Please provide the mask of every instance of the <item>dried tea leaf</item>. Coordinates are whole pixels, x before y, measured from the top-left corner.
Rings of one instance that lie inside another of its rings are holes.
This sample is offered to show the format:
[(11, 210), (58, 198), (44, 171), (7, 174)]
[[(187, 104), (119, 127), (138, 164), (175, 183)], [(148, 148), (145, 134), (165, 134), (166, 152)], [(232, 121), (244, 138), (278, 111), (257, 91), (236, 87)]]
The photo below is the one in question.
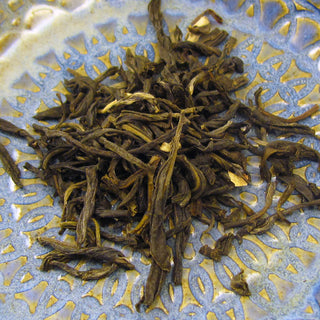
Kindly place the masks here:
[(239, 273), (232, 278), (231, 281), (230, 285), (232, 290), (238, 294), (242, 296), (250, 296), (251, 294), (247, 283), (244, 276), (244, 272), (242, 269)]

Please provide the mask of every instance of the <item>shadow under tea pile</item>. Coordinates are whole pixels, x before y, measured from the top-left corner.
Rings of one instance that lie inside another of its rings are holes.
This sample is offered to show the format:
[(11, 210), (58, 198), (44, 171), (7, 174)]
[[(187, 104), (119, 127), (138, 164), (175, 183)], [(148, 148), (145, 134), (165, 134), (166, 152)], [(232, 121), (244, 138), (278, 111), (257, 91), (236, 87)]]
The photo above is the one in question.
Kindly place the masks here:
[[(149, 16), (158, 37), (159, 60), (154, 62), (143, 56), (136, 56), (129, 49), (126, 53), (126, 70), (115, 65), (94, 80), (70, 70), (74, 78), (64, 81), (67, 90), (66, 101), (35, 116), (37, 120), (57, 119), (58, 124), (52, 127), (33, 124), (33, 129), (41, 135), (37, 140), (25, 131), (4, 120), (0, 121), (2, 131), (27, 138), (28, 142), (36, 151), (41, 161), (39, 169), (27, 163), (26, 168), (55, 188), (63, 207), (61, 222), (61, 234), (68, 228), (76, 233), (76, 245), (46, 237), (39, 237), (37, 241), (54, 249), (43, 258), (41, 269), (59, 268), (77, 277), (88, 280), (107, 276), (119, 268), (133, 269), (134, 267), (119, 250), (101, 245), (103, 239), (130, 246), (150, 258), (151, 266), (143, 296), (137, 305), (151, 305), (160, 292), (166, 277), (171, 269), (173, 282), (179, 286), (182, 281), (182, 258), (189, 237), (192, 220), (196, 219), (208, 225), (208, 233), (219, 221), (226, 229), (239, 228), (222, 236), (213, 247), (203, 246), (199, 252), (217, 261), (228, 254), (234, 240), (241, 242), (243, 235), (265, 233), (277, 220), (289, 223), (285, 218), (294, 211), (309, 206), (320, 206), (320, 192), (316, 185), (309, 183), (294, 173), (295, 162), (305, 159), (319, 162), (320, 156), (317, 151), (305, 145), (284, 140), (267, 141), (269, 132), (315, 136), (313, 129), (296, 122), (311, 115), (318, 110), (318, 105), (296, 118), (286, 119), (271, 114), (263, 110), (260, 99), (261, 88), (255, 94), (255, 104), (251, 101), (246, 105), (229, 94), (248, 83), (247, 78), (239, 74), (243, 72), (243, 61), (237, 57), (229, 56), (236, 41), (224, 31), (213, 27), (208, 16), (222, 24), (222, 19), (211, 10), (196, 18), (188, 29), (186, 40), (182, 40), (182, 33), (178, 27), (168, 37), (163, 30), (163, 19), (159, 0), (152, 0), (148, 6)], [(257, 213), (229, 193), (234, 189), (250, 184), (250, 175), (246, 169), (248, 153), (260, 156), (260, 177), (267, 182), (265, 207)], [(82, 271), (71, 267), (68, 262), (74, 259), (94, 260), (102, 264), (101, 268)], [(5, 150), (1, 155), (4, 167), (20, 187), (19, 170)], [(241, 295), (251, 295), (241, 271), (231, 282), (231, 288)], [(278, 182), (286, 185), (274, 214), (268, 214)], [(301, 203), (284, 210), (283, 205), (294, 190), (301, 195)], [(119, 82), (113, 85), (102, 84), (105, 78), (117, 76)], [(171, 252), (167, 245), (168, 238), (173, 238), (173, 268), (171, 264)], [(122, 235), (111, 231), (113, 226), (122, 230)], [(224, 42), (223, 50), (217, 47)], [(231, 214), (224, 209), (230, 206)], [(111, 206), (117, 202), (116, 210)]]

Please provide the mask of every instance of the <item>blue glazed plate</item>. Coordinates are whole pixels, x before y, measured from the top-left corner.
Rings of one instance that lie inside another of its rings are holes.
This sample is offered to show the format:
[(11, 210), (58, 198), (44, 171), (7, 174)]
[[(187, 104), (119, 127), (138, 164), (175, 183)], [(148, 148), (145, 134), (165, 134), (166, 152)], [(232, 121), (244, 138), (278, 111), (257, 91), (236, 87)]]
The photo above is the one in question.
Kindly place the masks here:
[[(50, 188), (27, 171), (22, 172), (23, 190), (15, 187), (4, 170), (0, 167), (0, 319), (123, 319), (160, 319), (277, 320), (320, 319), (320, 250), (320, 217), (318, 211), (308, 210), (296, 213), (290, 217), (292, 225), (276, 224), (266, 235), (245, 237), (242, 246), (235, 243), (230, 255), (215, 263), (199, 254), (199, 248), (205, 244), (212, 246), (224, 231), (220, 225), (206, 235), (201, 235), (206, 226), (193, 222), (192, 234), (185, 253), (182, 288), (173, 286), (169, 276), (160, 297), (152, 307), (140, 314), (136, 312), (134, 306), (139, 300), (151, 262), (126, 247), (121, 249), (137, 267), (134, 271), (118, 271), (107, 279), (87, 282), (73, 278), (60, 271), (40, 272), (40, 258), (48, 249), (41, 247), (35, 240), (38, 235), (57, 236), (61, 209)], [(66, 93), (61, 82), (68, 76), (67, 68), (95, 77), (112, 65), (120, 64), (128, 46), (138, 54), (147, 54), (152, 61), (155, 56), (156, 38), (147, 14), (148, 1), (106, 0), (12, 0), (0, 2), (0, 81), (1, 85), (0, 116), (30, 131), (34, 113), (56, 105), (57, 101), (56, 93)], [(224, 20), (223, 28), (239, 40), (233, 53), (245, 61), (245, 72), (250, 80), (249, 86), (235, 94), (239, 99), (247, 100), (259, 86), (263, 87), (263, 101), (267, 111), (286, 117), (300, 114), (314, 104), (319, 103), (320, 19), (320, 0), (259, 0), (216, 0), (163, 0), (162, 8), (169, 31), (178, 24), (183, 32), (193, 19), (207, 8), (213, 8)], [(249, 163), (253, 184), (238, 191), (238, 196), (255, 210), (263, 208), (265, 186), (260, 179), (257, 159), (251, 156)], [(27, 160), (36, 165), (38, 159), (24, 141), (1, 134), (0, 139), (14, 157), (21, 169)], [(252, 297), (241, 297), (230, 291), (230, 278), (244, 268)], [(315, 163), (302, 162), (297, 170), (298, 174), (319, 185), (319, 173)], [(320, 131), (319, 114), (303, 122)], [(308, 137), (302, 142), (319, 150), (319, 142)], [(298, 195), (290, 197), (291, 205), (300, 202)], [(62, 235), (59, 239), (72, 238), (72, 235)]]

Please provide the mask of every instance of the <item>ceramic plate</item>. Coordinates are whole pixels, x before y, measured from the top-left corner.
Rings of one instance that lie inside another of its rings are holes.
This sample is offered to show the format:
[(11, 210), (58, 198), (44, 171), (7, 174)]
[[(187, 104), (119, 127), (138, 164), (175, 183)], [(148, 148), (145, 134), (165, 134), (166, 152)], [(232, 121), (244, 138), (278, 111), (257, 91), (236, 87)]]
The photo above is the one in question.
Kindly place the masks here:
[[(220, 225), (207, 235), (200, 236), (207, 227), (194, 222), (183, 265), (183, 286), (173, 287), (169, 276), (160, 297), (152, 307), (139, 315), (134, 306), (138, 301), (150, 267), (149, 261), (125, 247), (123, 251), (136, 266), (136, 270), (124, 272), (120, 270), (107, 279), (86, 282), (71, 277), (60, 271), (40, 272), (40, 256), (49, 251), (34, 240), (38, 235), (57, 236), (61, 209), (50, 188), (27, 171), (22, 172), (23, 189), (17, 189), (2, 168), (0, 169), (0, 313), (2, 319), (128, 319), (172, 319), (243, 320), (274, 319), (279, 320), (320, 319), (320, 285), (320, 219), (319, 212), (311, 210), (296, 213), (290, 217), (291, 225), (277, 224), (265, 235), (245, 237), (242, 246), (235, 243), (230, 255), (215, 263), (199, 254), (199, 249), (203, 244), (213, 245), (223, 231)], [(0, 2), (0, 81), (1, 85), (0, 114), (17, 125), (29, 129), (34, 113), (56, 105), (57, 101), (56, 93), (66, 93), (61, 82), (68, 76), (67, 67), (94, 78), (112, 65), (119, 65), (128, 46), (138, 54), (145, 54), (154, 60), (156, 37), (147, 17), (147, 0), (6, 0)], [(224, 18), (223, 28), (238, 39), (238, 43), (233, 53), (243, 59), (250, 82), (246, 89), (236, 93), (237, 97), (244, 100), (249, 99), (260, 85), (263, 89), (263, 101), (267, 111), (286, 117), (301, 113), (314, 104), (319, 102), (320, 0), (215, 0), (163, 0), (162, 6), (168, 30), (178, 24), (183, 32), (193, 19), (207, 8), (212, 8)], [(240, 190), (238, 196), (255, 210), (263, 208), (265, 186), (260, 179), (257, 159), (250, 157), (249, 164), (253, 185)], [(36, 156), (24, 141), (1, 134), (0, 139), (14, 157), (21, 169), (26, 161), (37, 164)], [(230, 289), (230, 278), (244, 268), (252, 295), (248, 298), (236, 295)], [(319, 174), (315, 163), (301, 162), (296, 172), (316, 184), (319, 180)], [(316, 114), (304, 122), (319, 132), (320, 115)], [(320, 150), (319, 141), (308, 137), (303, 142)], [(289, 203), (294, 204), (300, 201), (298, 195), (292, 195)], [(64, 234), (61, 239), (72, 236)]]

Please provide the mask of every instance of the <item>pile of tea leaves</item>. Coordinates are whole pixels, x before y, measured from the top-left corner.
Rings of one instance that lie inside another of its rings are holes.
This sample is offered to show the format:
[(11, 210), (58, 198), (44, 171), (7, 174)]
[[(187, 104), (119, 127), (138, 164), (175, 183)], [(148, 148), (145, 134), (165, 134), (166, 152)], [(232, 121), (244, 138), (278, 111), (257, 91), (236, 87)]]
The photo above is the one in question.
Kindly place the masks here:
[[(288, 224), (287, 216), (302, 208), (320, 205), (320, 191), (316, 185), (306, 181), (294, 172), (296, 162), (305, 159), (320, 163), (320, 153), (306, 145), (285, 140), (268, 141), (269, 133), (317, 137), (311, 128), (297, 122), (311, 115), (318, 110), (318, 105), (299, 116), (287, 119), (265, 112), (261, 102), (261, 89), (257, 90), (253, 100), (246, 104), (234, 98), (232, 93), (249, 82), (243, 74), (243, 60), (230, 54), (237, 41), (224, 31), (212, 26), (223, 21), (213, 10), (207, 10), (192, 22), (185, 38), (178, 26), (169, 36), (164, 33), (160, 0), (151, 0), (148, 7), (150, 19), (156, 31), (159, 50), (159, 61), (153, 61), (126, 50), (125, 68), (114, 65), (94, 80), (69, 69), (73, 77), (63, 83), (69, 92), (59, 105), (34, 115), (37, 120), (57, 120), (57, 124), (50, 127), (34, 123), (33, 128), (39, 135), (38, 139), (5, 120), (0, 120), (0, 131), (26, 138), (39, 156), (41, 165), (37, 168), (28, 163), (24, 167), (54, 188), (63, 208), (60, 234), (68, 230), (76, 235), (76, 244), (46, 237), (38, 237), (40, 244), (54, 248), (42, 258), (41, 271), (59, 268), (74, 276), (85, 280), (98, 279), (109, 275), (120, 268), (133, 269), (134, 265), (119, 250), (103, 245), (103, 239), (125, 245), (140, 252), (152, 261), (143, 296), (137, 306), (150, 306), (161, 291), (165, 279), (171, 270), (174, 285), (182, 284), (182, 262), (192, 223), (195, 218), (208, 226), (207, 232), (221, 224), (226, 232), (216, 243), (214, 248), (202, 246), (200, 253), (217, 261), (229, 254), (233, 241), (241, 242), (244, 236), (266, 233), (277, 221)], [(260, 176), (267, 183), (264, 208), (257, 212), (232, 195), (232, 191), (250, 184), (251, 178), (247, 168), (247, 154), (260, 158)], [(1, 158), (4, 166), (16, 184), (21, 186), (19, 169), (2, 145)], [(74, 259), (93, 260), (101, 264), (101, 268), (81, 271), (68, 264)], [(241, 295), (251, 295), (242, 272), (231, 281), (231, 288)], [(273, 213), (269, 211), (278, 183), (286, 186)], [(284, 209), (283, 206), (294, 191), (301, 195), (301, 203)], [(108, 86), (104, 80), (109, 77), (117, 78), (118, 82)], [(168, 238), (174, 243), (172, 252), (168, 246)], [(112, 231), (121, 228), (121, 234)], [(211, 23), (209, 19), (216, 19), (216, 24)]]

